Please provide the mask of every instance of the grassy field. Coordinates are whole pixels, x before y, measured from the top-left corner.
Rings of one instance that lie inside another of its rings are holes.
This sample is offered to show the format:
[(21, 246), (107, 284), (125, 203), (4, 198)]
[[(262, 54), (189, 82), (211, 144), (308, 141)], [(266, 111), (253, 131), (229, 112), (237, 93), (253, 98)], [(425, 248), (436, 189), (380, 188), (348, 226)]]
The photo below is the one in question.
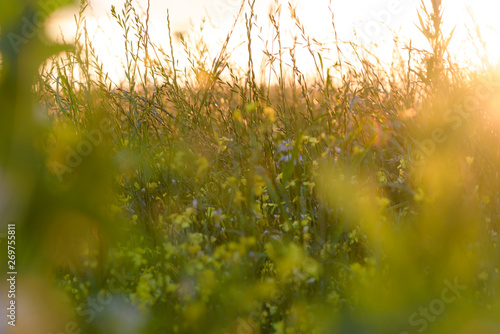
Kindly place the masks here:
[(12, 333), (409, 333), (500, 333), (499, 263), (500, 165), (500, 71), (486, 61), (473, 69), (458, 64), (447, 50), (452, 33), (442, 31), (443, 13), (438, 1), (421, 3), (419, 28), (430, 44), (427, 50), (418, 50), (402, 41), (395, 44), (394, 57), (390, 62), (377, 59), (362, 45), (332, 40), (333, 45), (349, 45), (357, 58), (353, 61), (339, 52), (333, 61), (292, 12), (300, 33), (296, 47), (306, 49), (316, 72), (302, 72), (295, 56), (297, 49), (283, 49), (276, 11), (269, 16), (274, 35), (263, 55), (268, 63), (259, 76), (252, 55), (253, 2), (244, 3), (237, 23), (247, 26), (248, 58), (244, 64), (233, 61), (228, 46), (232, 31), (215, 59), (207, 59), (203, 39), (195, 43), (180, 36), (181, 47), (174, 43), (168, 19), (171, 47), (180, 48), (190, 67), (179, 67), (176, 53), (164, 50), (148, 37), (148, 23), (127, 0), (123, 7), (110, 10), (125, 39), (124, 81), (112, 83), (99, 61), (85, 26), (85, 1), (76, 20), (78, 31), (74, 45), (46, 46), (41, 35), (31, 38), (22, 35), (21, 17), (34, 17), (40, 8), (14, 4), (0, 5), (1, 40), (0, 209), (3, 234), (8, 223), (16, 223), (17, 313), (16, 327), (8, 327)]

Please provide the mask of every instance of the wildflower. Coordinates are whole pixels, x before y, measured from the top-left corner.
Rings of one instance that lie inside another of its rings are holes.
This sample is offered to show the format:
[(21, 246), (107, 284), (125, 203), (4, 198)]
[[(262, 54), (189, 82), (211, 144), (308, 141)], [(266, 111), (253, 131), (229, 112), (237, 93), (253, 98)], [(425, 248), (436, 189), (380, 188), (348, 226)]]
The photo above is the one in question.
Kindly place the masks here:
[(267, 122), (271, 123), (275, 122), (275, 112), (273, 108), (271, 107), (266, 107), (263, 112), (266, 120)]
[(240, 111), (237, 110), (233, 112), (233, 119), (238, 122), (242, 122), (243, 119)]
[(407, 109), (401, 113), (401, 116), (403, 119), (408, 118), (414, 118), (417, 114), (417, 113), (416, 109), (412, 108), (408, 108), (410, 109)]

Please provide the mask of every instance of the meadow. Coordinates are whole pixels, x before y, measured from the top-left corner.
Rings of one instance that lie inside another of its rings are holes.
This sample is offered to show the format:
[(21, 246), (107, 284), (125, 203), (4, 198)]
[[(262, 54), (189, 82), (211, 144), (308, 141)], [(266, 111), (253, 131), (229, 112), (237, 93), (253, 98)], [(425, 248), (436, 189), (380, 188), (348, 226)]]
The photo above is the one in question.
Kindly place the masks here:
[[(500, 333), (500, 319), (498, 234), (500, 215), (500, 69), (479, 54), (480, 66), (463, 66), (447, 51), (453, 32), (441, 29), (446, 16), (438, 0), (421, 2), (418, 27), (428, 42), (427, 50), (416, 49), (404, 40), (396, 40), (392, 60), (380, 60), (363, 45), (332, 39), (332, 45), (348, 45), (357, 57), (353, 60), (334, 48), (335, 59), (313, 38), (294, 11), (284, 7), (269, 14), (273, 37), (262, 52), (266, 63), (260, 72), (252, 53), (253, 1), (243, 2), (235, 24), (245, 26), (249, 34), (241, 46), (249, 51), (245, 64), (231, 59), (231, 30), (215, 58), (209, 58), (205, 41), (174, 34), (166, 20), (171, 50), (165, 50), (149, 38), (147, 17), (126, 0), (123, 7), (109, 11), (124, 34), (124, 81), (112, 82), (99, 60), (85, 25), (86, 1), (74, 21), (78, 28), (74, 43), (50, 46), (43, 42), (43, 32), (29, 38), (24, 34), (21, 17), (35, 18), (41, 9), (29, 1), (0, 5), (0, 98), (2, 105), (0, 128), (0, 208), (2, 228), (13, 222), (17, 227), (17, 323), (8, 333), (355, 333)], [(282, 48), (279, 15), (291, 15), (299, 32), (294, 48)], [(307, 53), (314, 72), (302, 71), (296, 56), (299, 48)], [(174, 50), (178, 38), (187, 67), (180, 67)]]

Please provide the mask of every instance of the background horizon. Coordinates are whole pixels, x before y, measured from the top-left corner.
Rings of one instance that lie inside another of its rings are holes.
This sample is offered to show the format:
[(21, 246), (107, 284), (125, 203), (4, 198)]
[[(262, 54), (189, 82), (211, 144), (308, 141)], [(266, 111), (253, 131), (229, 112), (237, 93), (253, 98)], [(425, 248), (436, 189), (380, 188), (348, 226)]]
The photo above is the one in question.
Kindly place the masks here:
[[(377, 56), (390, 63), (393, 52), (395, 35), (403, 45), (411, 39), (414, 47), (427, 50), (429, 46), (414, 24), (418, 22), (417, 10), (420, 6), (420, 0), (399, 1), (395, 0), (360, 0), (349, 2), (321, 0), (312, 0), (306, 4), (302, 1), (293, 1), (293, 6), (297, 8), (297, 15), (310, 36), (334, 49), (334, 33), (330, 8), (333, 12), (338, 39), (342, 41), (354, 41), (359, 44), (370, 45), (377, 50)], [(241, 4), (239, 0), (193, 0), (180, 2), (172, 1), (151, 0), (149, 28), (150, 40), (169, 51), (169, 40), (167, 26), (167, 9), (170, 13), (171, 29), (174, 36), (174, 47), (181, 62), (183, 57), (179, 40), (175, 36), (182, 34), (185, 38), (194, 37), (205, 17), (203, 39), (209, 47), (209, 57), (214, 58), (233, 23)], [(449, 33), (455, 28), (454, 36), (449, 47), (450, 53), (465, 66), (478, 64), (477, 48), (485, 48), (487, 58), (493, 66), (500, 64), (500, 47), (496, 41), (500, 40), (500, 22), (496, 22), (496, 8), (485, 0), (474, 1), (468, 0), (444, 0), (442, 4), (444, 11), (444, 32)], [(118, 13), (122, 11), (124, 0), (111, 0), (99, 1), (91, 0), (85, 13), (88, 31), (98, 55), (113, 79), (118, 80), (122, 71), (120, 65), (124, 52), (122, 31), (111, 15), (111, 6), (115, 6)], [(262, 56), (261, 51), (267, 41), (272, 39), (268, 14), (278, 5), (282, 6), (280, 25), (284, 33), (282, 42), (285, 48), (293, 45), (293, 36), (301, 35), (290, 16), (289, 1), (262, 0), (255, 2), (255, 9), (257, 26), (253, 28), (254, 58), (260, 60), (255, 62), (258, 70)], [(49, 25), (49, 35), (57, 41), (62, 33), (66, 40), (71, 40), (75, 32), (74, 15), (79, 12), (77, 6), (73, 6), (60, 11), (53, 15)], [(246, 32), (243, 13), (234, 32), (230, 46), (233, 50), (233, 58), (243, 65), (247, 62), (246, 46), (242, 45), (246, 42)], [(134, 1), (144, 22), (148, 4), (147, 0)], [(304, 59), (299, 55), (298, 64), (307, 71), (312, 69), (310, 60)], [(345, 53), (351, 52), (349, 47), (341, 45), (341, 50)], [(331, 60), (336, 58), (336, 49), (330, 54)], [(471, 46), (470, 35), (477, 44)], [(483, 40), (477, 38), (477, 27)], [(250, 6), (245, 2), (246, 11)], [(199, 38), (202, 34), (197, 34), (195, 38)]]

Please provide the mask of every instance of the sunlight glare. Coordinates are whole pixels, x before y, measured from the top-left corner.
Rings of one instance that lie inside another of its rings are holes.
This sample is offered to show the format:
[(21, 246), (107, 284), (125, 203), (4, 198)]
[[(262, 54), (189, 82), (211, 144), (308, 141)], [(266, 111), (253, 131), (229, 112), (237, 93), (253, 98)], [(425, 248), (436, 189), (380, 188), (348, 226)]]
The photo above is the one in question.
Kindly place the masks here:
[[(393, 39), (396, 35), (401, 42), (408, 43), (411, 38), (413, 45), (419, 48), (429, 48), (425, 40), (415, 25), (418, 21), (417, 10), (421, 2), (417, 0), (402, 1), (392, 0), (379, 1), (361, 0), (349, 2), (343, 1), (313, 0), (311, 1), (296, 1), (292, 7), (297, 9), (297, 15), (307, 34), (332, 52), (322, 55), (334, 62), (337, 56), (334, 45), (335, 34), (329, 5), (333, 10), (337, 35), (340, 42), (355, 40), (361, 45), (377, 47), (377, 55), (384, 62), (390, 63), (394, 44)], [(204, 25), (203, 36), (210, 57), (216, 57), (220, 50), (241, 4), (235, 0), (219, 0), (212, 2), (197, 0), (180, 2), (172, 1), (158, 1), (152, 0), (150, 12), (150, 34), (153, 41), (169, 52), (169, 40), (167, 31), (166, 12), (169, 7), (173, 34), (181, 33), (186, 37), (199, 30), (201, 21), (204, 15), (211, 15)], [(445, 34), (449, 34), (455, 27), (454, 37), (449, 47), (450, 52), (460, 63), (469, 64), (471, 60), (477, 65), (477, 55), (482, 53), (481, 48), (484, 47), (486, 56), (492, 64), (500, 63), (500, 52), (499, 37), (500, 23), (496, 18), (500, 5), (486, 0), (443, 0), (445, 10), (444, 25)], [(122, 4), (117, 1), (91, 2), (91, 8), (87, 12), (87, 29), (100, 59), (114, 81), (120, 81), (124, 51), (123, 34), (118, 25), (110, 16), (110, 6), (114, 3), (120, 13)], [(254, 59), (261, 59), (260, 51), (265, 47), (265, 40), (274, 37), (268, 18), (271, 8), (281, 5), (281, 15), (280, 26), (284, 33), (282, 43), (285, 48), (293, 47), (294, 35), (302, 46), (306, 44), (295, 22), (290, 16), (289, 1), (260, 1), (255, 7), (257, 26), (253, 28), (252, 41), (254, 45)], [(61, 11), (52, 17), (49, 27), (51, 37), (56, 40), (63, 32), (66, 41), (70, 41), (75, 31), (74, 15), (78, 9), (72, 8)], [(243, 16), (236, 28), (228, 48), (239, 66), (245, 68), (248, 61), (247, 47), (243, 45), (247, 38)], [(309, 53), (305, 49), (298, 51), (298, 64), (307, 71), (314, 70)], [(181, 67), (186, 66), (181, 46), (175, 37), (174, 46), (177, 50), (177, 58)], [(350, 47), (342, 44), (341, 49), (349, 58)], [(144, 12), (147, 7), (147, 0), (137, 1)], [(482, 41), (478, 39), (476, 29), (481, 33)], [(259, 61), (255, 61), (258, 76)], [(474, 15), (474, 21), (469, 12)]]

